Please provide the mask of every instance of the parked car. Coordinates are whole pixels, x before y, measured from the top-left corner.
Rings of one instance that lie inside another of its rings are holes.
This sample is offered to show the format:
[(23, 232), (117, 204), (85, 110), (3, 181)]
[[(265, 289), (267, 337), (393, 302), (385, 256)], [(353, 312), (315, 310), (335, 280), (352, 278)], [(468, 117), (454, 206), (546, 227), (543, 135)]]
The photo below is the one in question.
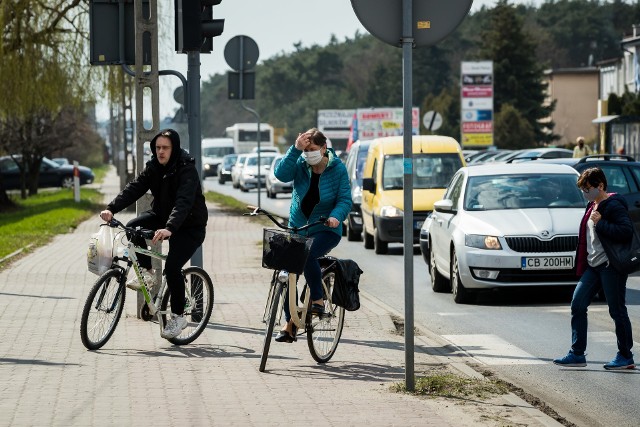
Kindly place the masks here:
[(61, 165), (62, 166), (71, 164), (69, 160), (66, 158), (58, 157), (60, 158), (56, 158), (50, 159), (59, 165)]
[(239, 188), (239, 180), (242, 169), (245, 161), (248, 154), (239, 154), (234, 165), (232, 166), (231, 173), (231, 179), (233, 188)]
[(347, 218), (343, 227), (346, 231), (346, 236), (349, 241), (356, 241), (361, 239), (362, 229), (362, 215), (361, 211), (363, 171), (369, 148), (371, 141), (356, 141), (352, 145), (346, 160), (346, 167), (350, 182), (351, 188), (352, 206)]
[(226, 154), (222, 159), (222, 161), (218, 169), (218, 181), (222, 186), (226, 182), (231, 181), (231, 174), (232, 168), (236, 161), (238, 156), (237, 154)]
[(452, 292), (455, 303), (473, 302), (476, 291), (511, 286), (571, 285), (576, 283), (574, 259), (577, 245), (579, 224), (584, 212), (586, 200), (576, 184), (579, 173), (573, 169), (562, 165), (529, 162), (514, 164), (492, 164), (461, 168), (453, 178), (442, 199), (434, 203), (434, 211), (422, 227), (420, 234), (420, 244), (423, 256), (429, 267), (432, 289), (436, 292)]
[(258, 154), (254, 153), (248, 154), (246, 158), (238, 180), (240, 191), (247, 192), (251, 189), (265, 186), (266, 176), (269, 172), (268, 168), (271, 164), (276, 156), (275, 153), (262, 152), (260, 156), (260, 169), (258, 166)]
[(508, 156), (503, 158), (502, 162), (510, 163), (534, 160), (539, 159), (566, 158), (571, 158), (573, 155), (573, 151), (567, 149), (561, 148), (543, 147), (545, 148), (540, 148), (517, 150), (513, 152)]
[(590, 167), (598, 167), (602, 169), (607, 179), (607, 191), (621, 194), (627, 201), (630, 215), (635, 225), (640, 228), (640, 163), (630, 156), (614, 154), (605, 154), (601, 155), (592, 155), (579, 158), (546, 159), (538, 161), (546, 163), (565, 164), (571, 166), (580, 173)]
[[(45, 157), (44, 157), (40, 166), (38, 188), (57, 187), (72, 188), (74, 181), (73, 173), (74, 169), (72, 165), (61, 165)], [(21, 161), (21, 155), (14, 156), (6, 156), (0, 157), (0, 171), (5, 189), (20, 189), (20, 169), (14, 158), (18, 161)], [(79, 175), (81, 185), (93, 183), (94, 179), (94, 175), (91, 169), (83, 166), (78, 166)]]
[(293, 180), (285, 183), (279, 180), (275, 176), (275, 169), (280, 162), (284, 156), (283, 155), (279, 155), (274, 158), (272, 162), (268, 168), (268, 173), (266, 177), (266, 193), (269, 198), (277, 198), (277, 194), (282, 193), (292, 193), (293, 187)]
[(512, 150), (498, 149), (492, 149), (494, 150), (489, 150), (485, 152), (480, 155), (475, 157), (470, 161), (469, 160), (468, 165), (477, 165), (485, 163), (490, 161), (496, 157), (502, 155), (504, 155)]

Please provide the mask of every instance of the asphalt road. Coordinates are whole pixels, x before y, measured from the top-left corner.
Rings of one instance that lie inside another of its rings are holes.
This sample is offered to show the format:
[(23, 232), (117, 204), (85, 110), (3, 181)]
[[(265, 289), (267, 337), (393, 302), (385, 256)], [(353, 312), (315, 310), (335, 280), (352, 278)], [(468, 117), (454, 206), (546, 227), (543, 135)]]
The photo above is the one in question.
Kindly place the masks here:
[[(460, 305), (454, 303), (450, 294), (439, 294), (431, 291), (428, 272), (417, 245), (414, 252), (414, 303), (415, 323), (437, 334), (468, 353), (479, 365), (487, 368), (545, 402), (566, 419), (580, 426), (637, 426), (640, 422), (640, 398), (637, 391), (640, 384), (640, 369), (629, 372), (607, 372), (601, 366), (614, 357), (617, 350), (613, 324), (608, 314), (606, 303), (594, 302), (589, 311), (589, 339), (586, 368), (561, 368), (552, 364), (552, 359), (565, 355), (569, 348), (571, 337), (569, 303), (572, 290), (545, 288), (524, 289), (520, 288), (482, 294), (475, 305)], [(400, 312), (404, 312), (404, 261), (401, 244), (390, 244), (388, 255), (376, 255), (370, 250), (365, 250), (362, 242), (349, 242), (345, 238), (331, 255), (356, 260), (365, 273), (362, 278), (361, 287), (364, 291)], [(637, 337), (640, 333), (640, 277), (630, 277), (628, 284), (627, 301), (629, 312)], [(257, 192), (241, 193), (229, 184), (221, 185), (209, 178), (205, 183), (205, 189), (230, 195), (249, 204), (257, 204)], [(276, 200), (269, 199), (262, 193), (261, 206), (280, 215), (287, 215), (291, 196), (280, 194)], [(640, 347), (636, 338), (636, 361), (640, 363)]]

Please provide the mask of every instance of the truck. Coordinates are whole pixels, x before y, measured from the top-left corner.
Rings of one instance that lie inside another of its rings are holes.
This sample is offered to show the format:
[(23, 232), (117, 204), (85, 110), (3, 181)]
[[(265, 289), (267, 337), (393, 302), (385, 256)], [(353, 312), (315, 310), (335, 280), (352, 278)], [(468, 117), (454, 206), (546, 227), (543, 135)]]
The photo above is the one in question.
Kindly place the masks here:
[[(226, 128), (225, 133), (226, 137), (233, 140), (233, 144), (236, 154), (241, 154), (253, 152), (257, 147), (257, 131), (258, 123), (235, 123), (235, 124)], [(274, 148), (274, 128), (270, 125), (266, 123), (260, 123), (260, 143), (261, 149), (266, 148)]]

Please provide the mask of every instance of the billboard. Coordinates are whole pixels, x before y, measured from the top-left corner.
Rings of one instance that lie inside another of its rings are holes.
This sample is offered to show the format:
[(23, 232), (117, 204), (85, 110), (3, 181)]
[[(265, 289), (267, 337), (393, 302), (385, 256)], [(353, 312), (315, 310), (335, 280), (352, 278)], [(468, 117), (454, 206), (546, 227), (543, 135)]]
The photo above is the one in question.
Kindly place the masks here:
[(461, 62), (461, 144), (464, 148), (493, 146), (493, 61), (479, 61), (477, 62)]

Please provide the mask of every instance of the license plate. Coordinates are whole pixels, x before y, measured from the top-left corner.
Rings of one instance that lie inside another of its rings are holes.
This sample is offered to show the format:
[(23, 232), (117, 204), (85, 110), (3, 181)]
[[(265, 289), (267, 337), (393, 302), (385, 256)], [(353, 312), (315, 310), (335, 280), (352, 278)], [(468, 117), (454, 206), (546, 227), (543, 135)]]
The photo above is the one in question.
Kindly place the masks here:
[(551, 257), (521, 257), (521, 268), (524, 270), (542, 270), (569, 269), (573, 268), (573, 256), (555, 256)]
[(424, 222), (424, 220), (418, 220), (414, 221), (414, 229), (421, 229)]

